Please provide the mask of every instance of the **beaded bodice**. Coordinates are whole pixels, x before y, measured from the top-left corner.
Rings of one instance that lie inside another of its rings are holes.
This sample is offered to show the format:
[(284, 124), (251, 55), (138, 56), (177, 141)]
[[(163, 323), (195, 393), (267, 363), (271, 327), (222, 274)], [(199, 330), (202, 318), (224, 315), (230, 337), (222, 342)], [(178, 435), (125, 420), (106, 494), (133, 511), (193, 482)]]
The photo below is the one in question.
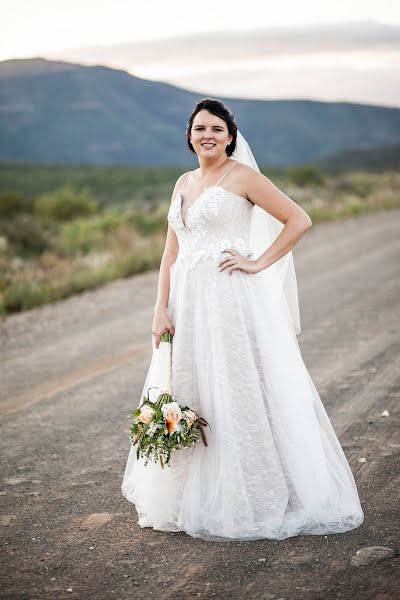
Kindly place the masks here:
[(203, 193), (189, 206), (184, 222), (181, 211), (182, 199), (181, 192), (177, 193), (171, 204), (167, 218), (170, 225), (177, 235), (179, 248), (176, 264), (188, 269), (194, 268), (199, 260), (210, 259), (217, 263), (225, 248), (232, 248), (249, 258), (252, 254), (249, 244), (250, 229), (253, 206), (251, 202), (243, 197), (236, 195), (217, 185), (205, 189)]

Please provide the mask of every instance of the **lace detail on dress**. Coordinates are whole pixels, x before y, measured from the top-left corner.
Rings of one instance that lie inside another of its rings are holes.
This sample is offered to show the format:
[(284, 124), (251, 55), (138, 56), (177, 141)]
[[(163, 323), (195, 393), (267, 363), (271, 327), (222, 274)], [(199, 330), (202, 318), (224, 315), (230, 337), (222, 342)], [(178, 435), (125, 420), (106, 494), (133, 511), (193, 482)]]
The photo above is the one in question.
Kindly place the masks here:
[(208, 187), (187, 210), (185, 224), (182, 218), (182, 199), (179, 191), (170, 206), (167, 218), (170, 225), (176, 232), (179, 244), (179, 251), (175, 265), (180, 266), (187, 270), (191, 270), (202, 260), (210, 259), (217, 263), (226, 248), (233, 248), (246, 257), (251, 257), (253, 254), (248, 243), (252, 210), (251, 203), (219, 186)]
[(243, 238), (237, 238), (233, 241), (226, 238), (207, 244), (207, 245), (196, 250), (196, 240), (194, 239), (185, 246), (184, 250), (180, 251), (174, 265), (183, 267), (187, 270), (193, 269), (200, 260), (210, 259), (217, 264), (226, 248), (232, 248), (247, 257), (253, 256), (246, 242)]
[[(175, 224), (178, 228), (182, 228), (188, 232), (189, 226), (189, 220), (191, 223), (190, 229), (204, 228), (208, 224), (209, 220), (206, 213), (200, 210), (194, 210), (203, 204), (201, 198), (207, 194), (207, 211), (211, 213), (211, 215), (217, 215), (221, 206), (224, 202), (226, 190), (218, 186), (213, 187), (205, 188), (203, 193), (196, 199), (194, 203), (189, 206), (187, 210), (185, 220), (182, 218), (182, 199), (181, 194), (179, 191), (174, 200), (175, 208), (172, 212), (172, 214), (169, 213), (168, 219), (173, 227), (173, 229)], [(209, 189), (213, 192), (208, 193)]]

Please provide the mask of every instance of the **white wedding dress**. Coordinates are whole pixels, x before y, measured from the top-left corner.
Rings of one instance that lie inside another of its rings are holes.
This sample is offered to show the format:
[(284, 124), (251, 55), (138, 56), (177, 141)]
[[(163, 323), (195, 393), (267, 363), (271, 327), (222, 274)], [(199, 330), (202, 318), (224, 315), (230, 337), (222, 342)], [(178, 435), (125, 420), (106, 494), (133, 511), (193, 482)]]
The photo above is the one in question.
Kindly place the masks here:
[[(303, 361), (295, 335), (287, 320), (274, 313), (272, 300), (258, 284), (258, 274), (249, 274), (236, 268), (231, 275), (216, 268), (225, 248), (233, 248), (246, 257), (251, 255), (248, 244), (253, 204), (221, 186), (217, 184), (204, 190), (183, 215), (184, 202), (180, 192), (173, 199), (168, 214), (168, 221), (178, 237), (179, 251), (176, 262), (171, 266), (168, 311), (175, 330), (172, 345), (172, 398), (178, 402), (189, 405), (208, 421), (211, 428), (205, 428), (208, 446), (199, 441), (193, 447), (172, 452), (170, 468), (136, 458), (136, 446), (130, 449), (122, 484), (122, 494), (136, 506), (139, 526), (164, 531), (183, 531), (194, 537), (219, 541), (235, 540), (280, 539), (301, 534), (334, 534), (352, 529), (363, 523), (363, 515), (353, 475), (315, 387)], [(153, 353), (141, 396), (152, 386), (157, 384), (158, 352), (153, 339)], [(149, 396), (154, 400), (160, 392), (152, 390)]]

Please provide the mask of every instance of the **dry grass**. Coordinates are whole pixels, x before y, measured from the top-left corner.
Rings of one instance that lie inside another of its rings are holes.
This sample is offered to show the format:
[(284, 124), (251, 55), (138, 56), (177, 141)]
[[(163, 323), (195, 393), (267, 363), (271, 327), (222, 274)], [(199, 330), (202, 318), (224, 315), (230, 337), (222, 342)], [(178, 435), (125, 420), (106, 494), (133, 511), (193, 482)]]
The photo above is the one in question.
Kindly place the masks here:
[[(119, 278), (130, 276), (136, 273), (158, 268), (164, 247), (167, 224), (166, 219), (169, 203), (163, 201), (153, 210), (109, 210), (58, 224), (38, 221), (38, 216), (26, 214), (4, 223), (0, 235), (0, 313), (5, 314), (28, 309), (41, 304), (55, 301)], [(380, 174), (360, 172), (352, 172), (324, 178), (322, 182), (301, 186), (285, 181), (274, 180), (275, 184), (303, 207), (310, 216), (314, 224), (324, 221), (344, 218), (378, 210), (386, 210), (400, 206), (400, 174), (389, 172)]]

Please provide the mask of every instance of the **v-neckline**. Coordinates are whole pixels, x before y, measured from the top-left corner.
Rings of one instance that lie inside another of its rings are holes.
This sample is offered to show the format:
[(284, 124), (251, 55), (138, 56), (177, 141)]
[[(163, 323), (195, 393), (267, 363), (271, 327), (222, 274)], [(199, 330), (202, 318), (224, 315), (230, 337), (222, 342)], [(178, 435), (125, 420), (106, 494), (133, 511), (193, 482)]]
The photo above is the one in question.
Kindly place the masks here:
[[(224, 191), (224, 192), (249, 204), (253, 207), (255, 206), (253, 202), (246, 198), (242, 196), (236, 194), (227, 190), (223, 187), (219, 185), (215, 185), (204, 188), (203, 192), (201, 192), (195, 200), (188, 208), (186, 215), (186, 219), (191, 208), (193, 208), (198, 204), (198, 200), (204, 195), (207, 190), (214, 188), (218, 188)], [(179, 214), (180, 221), (185, 231), (189, 232), (190, 230), (188, 229), (182, 216), (182, 200), (181, 191), (179, 190), (176, 194), (174, 202), (179, 198), (178, 210)]]
[[(220, 188), (221, 186), (219, 185), (222, 180), (229, 172), (239, 161), (235, 161), (217, 182), (216, 184), (208, 187), (204, 187), (204, 189), (189, 205), (187, 209), (185, 217), (187, 218), (189, 212), (191, 208), (194, 208), (198, 201), (204, 194), (208, 189), (215, 188)], [(183, 198), (181, 194), (181, 190), (176, 194), (180, 197), (179, 207), (180, 219), (184, 228), (188, 231), (188, 230), (182, 215), (182, 208)], [(188, 178), (192, 172), (190, 172), (187, 177), (182, 188), (183, 189), (185, 185)]]
[[(215, 187), (220, 187), (218, 186), (212, 186), (208, 187), (205, 187), (204, 189), (195, 199), (188, 207), (187, 211), (186, 212), (186, 219), (191, 208), (194, 208), (198, 201), (205, 193), (208, 189)], [(179, 202), (179, 213), (181, 222), (184, 228), (188, 231), (187, 226), (183, 218), (182, 211), (182, 204), (183, 198), (181, 194), (181, 191), (178, 191), (177, 196), (179, 196), (180, 201)]]

